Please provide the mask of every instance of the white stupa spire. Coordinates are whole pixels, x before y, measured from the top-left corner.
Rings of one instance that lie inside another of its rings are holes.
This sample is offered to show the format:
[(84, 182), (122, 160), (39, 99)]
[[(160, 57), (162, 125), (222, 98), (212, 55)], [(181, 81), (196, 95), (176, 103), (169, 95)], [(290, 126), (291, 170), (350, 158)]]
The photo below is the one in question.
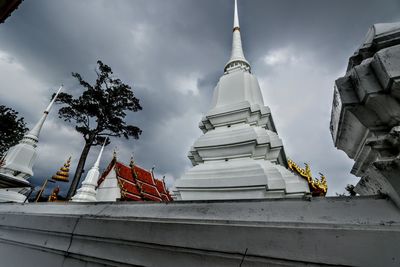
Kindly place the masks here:
[(51, 101), (45, 110), (44, 113), (41, 118), (38, 122), (25, 136), (31, 139), (36, 139), (36, 141), (38, 141), (39, 135), (45, 121), (54, 103), (57, 98), (63, 87), (63, 85), (62, 84)]
[(225, 67), (225, 71), (215, 88), (211, 107), (204, 115), (199, 125), (203, 133), (194, 143), (188, 154), (193, 166), (175, 181), (174, 198), (185, 200), (237, 199), (300, 197), (309, 194), (309, 186), (307, 181), (288, 170), (283, 144), (276, 131), (270, 110), (264, 103), (262, 93), (257, 79), (250, 71), (250, 65), (244, 57), (241, 41), (237, 2), (235, 0), (232, 51), (231, 57)]
[(72, 197), (72, 201), (75, 202), (95, 202), (97, 201), (96, 196), (96, 189), (98, 180), (100, 175), (99, 171), (99, 167), (100, 161), (106, 142), (106, 140), (105, 140), (100, 151), (96, 161), (93, 166), (88, 172), (83, 182), (82, 183), (81, 188), (77, 190), (77, 193)]
[(103, 153), (106, 142), (106, 140), (105, 140), (102, 146), (97, 159), (93, 167), (91, 168), (94, 168), (98, 170), (99, 169), (99, 165), (100, 163), (101, 157)]
[(39, 139), (39, 135), (41, 130), (50, 110), (63, 86), (61, 86), (44, 112), (41, 118), (38, 122), (29, 132), (25, 134), (21, 141), (16, 145), (12, 147), (8, 150), (4, 159), (4, 165), (0, 167), (0, 188), (20, 186), (30, 186), (29, 182), (25, 180), (34, 175), (32, 169), (37, 157), (36, 147)]
[(243, 51), (241, 39), (240, 29), (238, 11), (237, 4), (237, 0), (235, 0), (234, 17), (233, 31), (232, 50), (230, 59), (226, 65), (224, 70), (226, 71), (231, 68), (239, 66), (240, 67), (244, 67), (245, 69), (250, 71), (250, 65), (246, 59)]
[(240, 29), (239, 22), (238, 11), (237, 4), (237, 0), (235, 0), (234, 13), (234, 22), (233, 29), (238, 28)]

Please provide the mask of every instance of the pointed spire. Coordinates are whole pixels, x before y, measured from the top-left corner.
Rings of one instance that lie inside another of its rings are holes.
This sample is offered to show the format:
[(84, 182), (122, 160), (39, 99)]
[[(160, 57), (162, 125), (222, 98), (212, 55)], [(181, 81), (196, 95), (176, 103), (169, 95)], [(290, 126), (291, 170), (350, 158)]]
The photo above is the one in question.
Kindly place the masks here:
[(103, 144), (96, 161), (93, 166), (88, 172), (80, 188), (78, 189), (76, 194), (72, 197), (72, 201), (77, 202), (96, 202), (96, 189), (98, 180), (100, 175), (99, 170), (99, 166), (100, 160), (104, 150), (105, 144), (106, 146), (107, 139), (106, 139)]
[(102, 146), (97, 159), (93, 167), (91, 168), (95, 168), (99, 169), (100, 160), (104, 150), (105, 145), (107, 141), (107, 138), (106, 138)]
[(49, 104), (45, 111), (43, 112), (45, 113), (49, 113), (50, 110), (52, 106), (57, 98), (63, 87), (63, 85), (61, 85), (55, 95), (52, 100)]
[(245, 69), (246, 70), (250, 71), (251, 68), (249, 63), (245, 58), (242, 46), (240, 30), (238, 11), (237, 4), (237, 0), (235, 0), (234, 19), (233, 29), (233, 33), (232, 50), (230, 59), (226, 65), (224, 69), (225, 73), (228, 69), (235, 67), (241, 67)]
[(234, 22), (233, 29), (235, 30), (237, 27), (240, 31), (239, 21), (238, 12), (237, 4), (237, 0), (235, 0), (234, 15)]
[(54, 103), (60, 92), (63, 87), (63, 85), (61, 85), (52, 100), (48, 106), (45, 110), (44, 113), (39, 121), (25, 136), (26, 137), (32, 139), (34, 139), (37, 143), (39, 136), (40, 132), (45, 121), (48, 115), (51, 108)]

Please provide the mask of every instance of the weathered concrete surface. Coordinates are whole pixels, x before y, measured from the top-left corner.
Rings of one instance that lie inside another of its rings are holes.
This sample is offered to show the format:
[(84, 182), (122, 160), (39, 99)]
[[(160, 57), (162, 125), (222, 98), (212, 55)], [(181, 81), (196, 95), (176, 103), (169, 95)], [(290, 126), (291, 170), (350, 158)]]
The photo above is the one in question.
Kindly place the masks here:
[(331, 132), (336, 147), (344, 152), (355, 161), (351, 173), (362, 178), (354, 190), (362, 195), (366, 195), (383, 193), (389, 195), (400, 208), (400, 89), (400, 23), (385, 23), (373, 25), (367, 34), (365, 42), (349, 60), (348, 68), (345, 76), (336, 80), (335, 85), (331, 122)]
[(8, 204), (0, 204), (0, 255), (3, 266), (187, 266), (241, 266), (273, 266), (310, 266), (333, 265), (358, 266), (398, 266), (400, 262), (398, 247), (400, 243), (400, 211), (390, 200), (371, 197), (358, 198), (329, 198), (230, 201), (214, 201), (178, 202), (165, 204), (145, 203), (128, 203)]

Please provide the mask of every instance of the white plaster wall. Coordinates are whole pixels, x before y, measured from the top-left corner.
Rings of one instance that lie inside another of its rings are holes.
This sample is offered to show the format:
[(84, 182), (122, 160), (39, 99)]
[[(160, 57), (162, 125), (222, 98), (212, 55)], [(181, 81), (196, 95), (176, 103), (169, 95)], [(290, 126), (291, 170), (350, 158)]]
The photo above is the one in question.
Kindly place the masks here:
[(97, 189), (96, 199), (100, 202), (115, 201), (121, 198), (121, 194), (117, 179), (115, 170), (114, 169), (110, 171), (110, 172), (105, 179)]
[(398, 247), (400, 240), (400, 212), (392, 202), (386, 199), (358, 197), (359, 198), (325, 198), (225, 201), (200, 201), (164, 203), (106, 203), (88, 204), (82, 203), (0, 204), (0, 257), (5, 266), (49, 266), (53, 267), (64, 266), (194, 266), (219, 266), (252, 266), (320, 266), (331, 265), (360, 266), (399, 266), (400, 262)]

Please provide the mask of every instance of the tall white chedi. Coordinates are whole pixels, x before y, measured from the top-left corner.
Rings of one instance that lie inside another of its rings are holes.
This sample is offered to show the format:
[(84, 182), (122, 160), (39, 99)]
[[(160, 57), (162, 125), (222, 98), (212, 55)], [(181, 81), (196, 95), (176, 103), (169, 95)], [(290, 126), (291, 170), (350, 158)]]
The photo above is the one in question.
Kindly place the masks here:
[(202, 119), (199, 126), (204, 134), (195, 142), (188, 155), (194, 166), (175, 182), (176, 191), (174, 192), (176, 199), (189, 200), (266, 198), (301, 197), (310, 192), (307, 182), (287, 169), (287, 161), (281, 139), (278, 137), (269, 108), (264, 105), (262, 94), (256, 77), (251, 74), (251, 66), (245, 58), (242, 47), (237, 5), (237, 1), (235, 0), (232, 52), (231, 57), (224, 69), (224, 73), (214, 90), (213, 102), (211, 108)]
[(95, 202), (97, 201), (96, 196), (97, 192), (96, 191), (97, 183), (100, 175), (99, 168), (100, 161), (106, 142), (104, 142), (97, 159), (95, 163), (91, 169), (88, 172), (81, 186), (77, 191), (77, 193), (73, 196), (71, 201), (76, 202)]
[(40, 120), (23, 138), (19, 143), (8, 150), (0, 168), (0, 188), (9, 188), (30, 186), (30, 183), (26, 180), (33, 175), (32, 169), (37, 157), (37, 153), (36, 149), (42, 127), (55, 101), (63, 86), (60, 86), (56, 94), (44, 112)]

